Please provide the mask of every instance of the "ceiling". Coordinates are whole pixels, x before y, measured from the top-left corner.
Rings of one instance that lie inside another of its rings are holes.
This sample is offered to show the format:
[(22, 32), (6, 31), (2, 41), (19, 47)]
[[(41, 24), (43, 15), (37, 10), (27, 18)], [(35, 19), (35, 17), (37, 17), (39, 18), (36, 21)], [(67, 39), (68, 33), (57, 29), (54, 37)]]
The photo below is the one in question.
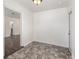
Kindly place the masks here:
[(16, 1), (24, 6), (30, 10), (34, 12), (44, 11), (45, 10), (54, 9), (58, 8), (67, 7), (69, 6), (69, 1), (71, 0), (43, 0), (41, 4), (37, 6), (38, 5), (33, 4), (32, 0), (14, 0)]
[(7, 8), (5, 8), (5, 16), (7, 16), (13, 18), (20, 18), (20, 13), (17, 12), (9, 9)]

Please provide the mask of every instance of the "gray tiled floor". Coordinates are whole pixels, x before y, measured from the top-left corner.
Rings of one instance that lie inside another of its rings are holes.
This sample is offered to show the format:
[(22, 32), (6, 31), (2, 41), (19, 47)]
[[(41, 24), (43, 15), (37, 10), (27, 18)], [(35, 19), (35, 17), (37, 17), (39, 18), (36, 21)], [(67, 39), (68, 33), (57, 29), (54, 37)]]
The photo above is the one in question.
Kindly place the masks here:
[[(47, 43), (33, 42), (27, 45), (26, 47), (23, 48), (13, 54), (7, 57), (6, 59), (68, 59), (68, 55), (66, 55), (66, 52), (67, 52), (67, 48), (64, 48), (64, 47), (59, 47), (60, 46), (50, 45), (50, 44), (46, 44)], [(69, 56), (70, 57), (70, 56)], [(70, 58), (69, 59), (70, 59)]]

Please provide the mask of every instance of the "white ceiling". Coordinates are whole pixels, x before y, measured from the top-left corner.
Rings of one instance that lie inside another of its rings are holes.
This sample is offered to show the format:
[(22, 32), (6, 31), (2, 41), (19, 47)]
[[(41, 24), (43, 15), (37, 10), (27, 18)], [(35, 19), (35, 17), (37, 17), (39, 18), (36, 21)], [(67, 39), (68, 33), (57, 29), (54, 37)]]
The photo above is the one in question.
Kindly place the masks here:
[(69, 1), (71, 0), (43, 0), (41, 4), (37, 6), (38, 5), (33, 4), (32, 0), (14, 0), (16, 1), (24, 6), (34, 12), (42, 11), (52, 9), (60, 8), (69, 6)]
[(17, 12), (9, 9), (7, 8), (5, 8), (5, 16), (6, 16), (14, 18), (20, 18), (20, 13)]

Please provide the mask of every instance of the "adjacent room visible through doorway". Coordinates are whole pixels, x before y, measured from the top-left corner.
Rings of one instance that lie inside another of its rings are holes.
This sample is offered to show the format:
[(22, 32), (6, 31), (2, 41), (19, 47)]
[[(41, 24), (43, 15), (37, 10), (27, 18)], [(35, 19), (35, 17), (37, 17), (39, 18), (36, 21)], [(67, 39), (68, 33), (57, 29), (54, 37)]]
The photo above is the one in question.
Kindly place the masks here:
[(73, 33), (75, 33), (74, 29), (75, 31), (74, 23), (75, 25), (74, 14), (74, 7), (72, 5), (72, 0), (4, 0), (4, 34), (5, 32), (4, 37), (4, 41), (5, 45), (4, 52), (4, 59), (75, 59), (75, 34)]

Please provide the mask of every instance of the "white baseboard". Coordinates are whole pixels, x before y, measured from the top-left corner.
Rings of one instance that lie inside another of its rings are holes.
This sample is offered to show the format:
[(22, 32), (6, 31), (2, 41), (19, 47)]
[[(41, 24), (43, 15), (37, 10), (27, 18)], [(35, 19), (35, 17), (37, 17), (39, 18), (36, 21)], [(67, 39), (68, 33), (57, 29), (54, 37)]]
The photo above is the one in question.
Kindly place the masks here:
[(68, 48), (68, 47), (56, 44), (55, 44), (51, 42), (47, 42), (43, 41), (33, 40), (35, 41), (45, 43), (53, 45), (59, 46), (63, 47)]
[(24, 47), (28, 45), (28, 44), (32, 42), (33, 41), (30, 41), (25, 44), (21, 44), (21, 46), (25, 46)]

